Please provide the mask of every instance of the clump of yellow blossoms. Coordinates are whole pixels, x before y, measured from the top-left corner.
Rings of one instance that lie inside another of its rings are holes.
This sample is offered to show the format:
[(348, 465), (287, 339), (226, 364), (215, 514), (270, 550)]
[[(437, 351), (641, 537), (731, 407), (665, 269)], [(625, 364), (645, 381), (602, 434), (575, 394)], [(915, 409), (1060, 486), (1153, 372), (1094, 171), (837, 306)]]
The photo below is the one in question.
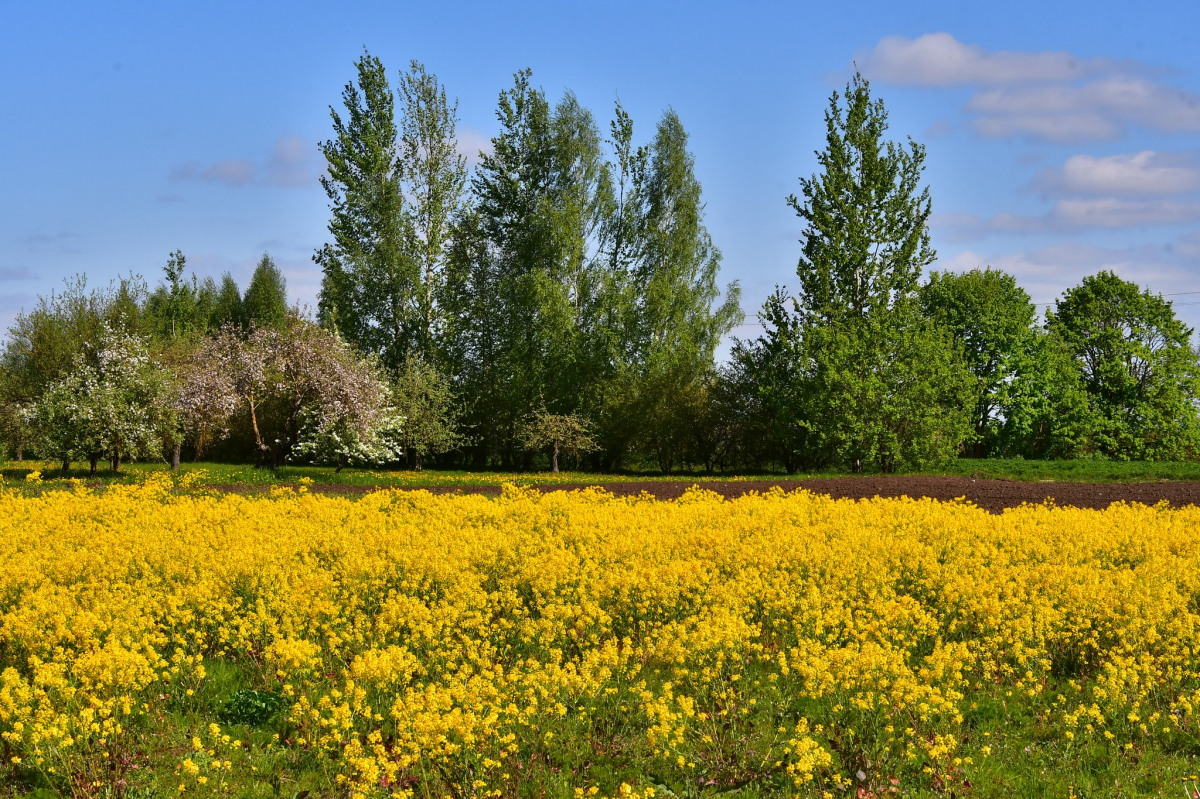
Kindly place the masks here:
[[(232, 664), (288, 703), (284, 746), (327, 761), (342, 789), (356, 795), (512, 795), (532, 781), (573, 796), (648, 799), (660, 785), (719, 789), (753, 782), (784, 795), (909, 782), (934, 787), (965, 778), (991, 751), (989, 740), (973, 740), (965, 715), (978, 692), (998, 692), (1032, 705), (1063, 742), (1114, 739), (1122, 745), (1195, 733), (1199, 698), (1200, 510), (1116, 506), (1103, 512), (1030, 506), (994, 516), (964, 504), (906, 500), (838, 501), (805, 493), (755, 495), (729, 501), (697, 489), (676, 502), (612, 497), (600, 490), (545, 494), (509, 487), (500, 498), (380, 491), (355, 500), (280, 490), (268, 496), (177, 494), (168, 479), (151, 479), (138, 486), (0, 496), (0, 733), (15, 768), (36, 769), (52, 781), (104, 783), (131, 735), (160, 723), (164, 702), (203, 686), (211, 660)], [(217, 791), (237, 768), (235, 731), (212, 725), (176, 763), (181, 791)]]

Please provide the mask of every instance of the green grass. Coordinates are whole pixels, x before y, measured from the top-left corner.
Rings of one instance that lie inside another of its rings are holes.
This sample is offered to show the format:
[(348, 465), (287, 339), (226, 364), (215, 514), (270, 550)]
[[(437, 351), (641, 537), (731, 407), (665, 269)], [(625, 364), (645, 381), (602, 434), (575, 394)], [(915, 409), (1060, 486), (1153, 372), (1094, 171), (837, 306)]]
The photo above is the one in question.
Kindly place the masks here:
[[(683, 481), (797, 479), (846, 476), (845, 472), (826, 471), (791, 474), (739, 472), (724, 473), (682, 472), (671, 473), (628, 471), (603, 473), (570, 471), (556, 473), (444, 470), (371, 469), (347, 468), (339, 472), (328, 466), (287, 465), (275, 471), (247, 465), (203, 462), (182, 464), (181, 475), (189, 476), (195, 486), (226, 485), (255, 486), (293, 485), (306, 478), (316, 484), (357, 486), (370, 485), (412, 487), (497, 485), (600, 484), (628, 481)], [(1029, 461), (1017, 459), (958, 459), (942, 470), (909, 472), (905, 474), (952, 475), (1035, 482), (1080, 482), (1113, 483), (1200, 480), (1200, 462), (1129, 462), (1094, 460), (1056, 461)], [(167, 472), (167, 467), (160, 463), (136, 463), (123, 465), (119, 474), (102, 467), (94, 479), (80, 465), (63, 475), (60, 464), (32, 461), (0, 461), (0, 473), (8, 485), (25, 486), (27, 475), (36, 470), (42, 475), (39, 490), (69, 486), (71, 481), (105, 485), (138, 483), (154, 472)]]

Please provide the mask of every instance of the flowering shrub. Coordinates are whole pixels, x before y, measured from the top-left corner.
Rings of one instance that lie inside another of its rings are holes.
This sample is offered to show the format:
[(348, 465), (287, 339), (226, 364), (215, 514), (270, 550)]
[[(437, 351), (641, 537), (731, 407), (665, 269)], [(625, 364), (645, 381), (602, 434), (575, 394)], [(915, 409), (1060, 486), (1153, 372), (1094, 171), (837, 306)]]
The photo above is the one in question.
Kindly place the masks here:
[[(866, 796), (960, 792), (985, 776), (990, 758), (1044, 744), (1065, 759), (1098, 747), (1107, 762), (1192, 746), (1200, 719), (1200, 510), (1115, 506), (1104, 512), (1029, 506), (994, 516), (963, 504), (905, 500), (845, 501), (780, 491), (729, 501), (696, 489), (677, 502), (612, 497), (599, 490), (546, 494), (509, 487), (499, 499), (381, 491), (356, 500), (277, 490), (268, 496), (178, 494), (172, 482), (156, 477), (137, 487), (0, 495), (0, 734), (9, 763), (0, 766), (0, 783), (35, 771), (58, 787), (134, 784), (164, 771), (180, 791), (219, 794), (240, 780), (257, 781), (243, 727), (201, 726), (184, 733), (192, 744), (163, 749), (175, 766), (131, 772), (124, 764), (172, 723), (171, 704), (206, 688), (210, 669), (238, 668), (250, 685), (222, 699), (223, 724), (258, 723), (270, 713), (232, 713), (249, 698), (280, 697), (287, 710), (277, 747), (332, 775), (325, 791), (358, 796), (657, 796), (714, 793), (753, 783), (759, 795)], [(1036, 718), (1037, 740), (1003, 741), (981, 731), (990, 713), (1008, 725)]]
[(335, 463), (339, 472), (346, 465), (366, 466), (381, 465), (401, 461), (404, 457), (403, 433), (406, 419), (393, 406), (383, 405), (364, 426), (358, 426), (349, 418), (339, 418), (328, 421), (322, 426), (320, 415), (315, 409), (302, 411), (301, 416), (299, 442), (291, 453), (292, 459), (317, 463)]

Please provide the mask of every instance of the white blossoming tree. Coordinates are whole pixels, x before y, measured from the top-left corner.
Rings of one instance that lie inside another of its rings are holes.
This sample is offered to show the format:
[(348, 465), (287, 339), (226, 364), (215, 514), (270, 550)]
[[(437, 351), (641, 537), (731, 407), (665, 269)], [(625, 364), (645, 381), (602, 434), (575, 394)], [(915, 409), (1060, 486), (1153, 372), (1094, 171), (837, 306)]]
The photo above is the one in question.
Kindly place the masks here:
[(40, 429), (45, 453), (63, 462), (65, 470), (73, 460), (88, 460), (94, 476), (98, 459), (107, 458), (113, 471), (119, 471), (122, 460), (149, 456), (161, 452), (162, 431), (170, 418), (169, 384), (166, 373), (150, 358), (145, 340), (136, 335), (105, 327), (99, 341), (76, 357), (72, 367), (62, 378), (50, 385), (34, 406), (31, 417)]

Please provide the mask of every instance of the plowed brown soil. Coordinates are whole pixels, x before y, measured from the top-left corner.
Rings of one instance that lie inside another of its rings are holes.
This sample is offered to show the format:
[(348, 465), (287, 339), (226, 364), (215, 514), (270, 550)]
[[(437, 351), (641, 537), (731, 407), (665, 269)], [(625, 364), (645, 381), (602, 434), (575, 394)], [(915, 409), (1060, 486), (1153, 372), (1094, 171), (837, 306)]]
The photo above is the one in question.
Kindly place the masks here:
[[(1060, 506), (1102, 509), (1117, 501), (1153, 505), (1166, 500), (1172, 506), (1200, 505), (1200, 482), (1156, 482), (1105, 484), (1062, 482), (1032, 482), (978, 479), (956, 476), (865, 476), (802, 480), (767, 480), (696, 482), (688, 481), (637, 481), (601, 484), (602, 488), (617, 496), (638, 495), (645, 492), (661, 500), (677, 499), (694, 484), (732, 499), (750, 492), (765, 492), (776, 486), (788, 492), (800, 488), (838, 498), (862, 499), (876, 497), (926, 497), (946, 501), (962, 498), (986, 510), (995, 513), (1027, 503), (1038, 504), (1050, 499)], [(401, 487), (396, 490), (426, 490), (436, 494), (456, 493), (498, 495), (502, 490), (497, 486), (435, 486), (424, 488)], [(311, 491), (325, 493), (358, 494), (388, 488), (380, 486), (313, 485)], [(585, 488), (588, 483), (536, 486), (543, 492)], [(254, 490), (245, 486), (215, 486), (218, 490), (241, 491)]]

